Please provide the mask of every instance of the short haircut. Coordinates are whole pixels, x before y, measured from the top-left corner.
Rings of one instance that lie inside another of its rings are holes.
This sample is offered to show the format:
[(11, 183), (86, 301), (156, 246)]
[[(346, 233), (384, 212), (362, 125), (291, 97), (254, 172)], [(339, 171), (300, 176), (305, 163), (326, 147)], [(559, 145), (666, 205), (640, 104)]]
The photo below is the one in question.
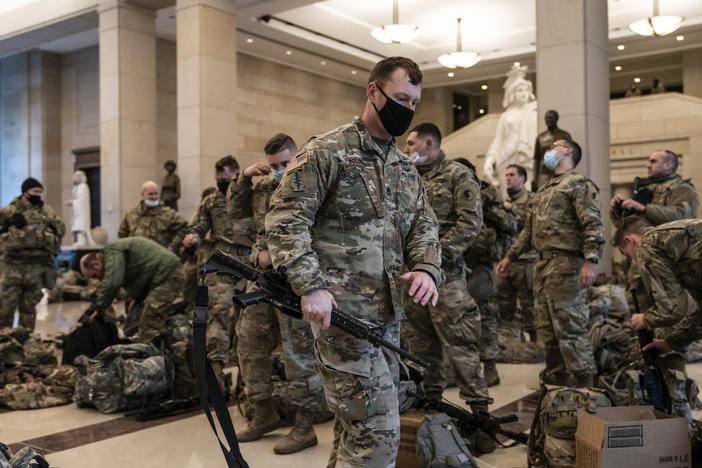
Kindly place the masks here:
[(203, 200), (209, 195), (217, 191), (218, 189), (215, 187), (214, 187), (211, 186), (204, 189), (201, 194), (201, 200)]
[(90, 268), (90, 264), (97, 260), (100, 253), (101, 252), (91, 252), (84, 255), (84, 256), (80, 258), (80, 264), (81, 268), (83, 267)]
[(526, 169), (522, 166), (515, 164), (511, 164), (507, 166), (507, 169), (511, 168), (515, 168), (518, 174), (526, 179), (527, 177), (527, 173)]
[(272, 155), (288, 149), (293, 153), (294, 153), (298, 150), (294, 141), (291, 137), (287, 135), (282, 133), (278, 133), (271, 138), (266, 144), (264, 148), (264, 153), (267, 155)]
[(573, 167), (577, 167), (577, 166), (580, 161), (582, 156), (582, 152), (581, 148), (579, 144), (573, 140), (565, 139), (561, 140), (565, 142), (564, 145), (565, 146), (572, 149), (571, 155), (573, 160)]
[(220, 172), (224, 171), (224, 168), (227, 167), (233, 172), (238, 171), (239, 169), (239, 165), (235, 157), (231, 155), (226, 155), (217, 161), (215, 165), (216, 172)]
[(639, 215), (631, 215), (620, 220), (619, 225), (610, 243), (615, 247), (620, 247), (623, 243), (625, 236), (633, 234), (641, 236), (653, 225), (645, 218)]
[(417, 132), (419, 138), (431, 138), (435, 142), (438, 147), (441, 143), (441, 133), (439, 129), (435, 124), (426, 122), (418, 125), (411, 129), (410, 132)]
[(458, 157), (460, 158), (456, 158), (453, 160), (461, 164), (470, 169), (473, 173), (477, 175), (477, 171), (475, 166), (467, 159), (466, 158)]
[(377, 63), (372, 70), (369, 76), (368, 83), (375, 81), (381, 85), (385, 83), (390, 76), (399, 68), (405, 70), (412, 85), (417, 85), (422, 83), (423, 75), (418, 66), (413, 60), (405, 57), (393, 56), (382, 60)]
[(671, 162), (672, 164), (672, 171), (674, 174), (677, 170), (679, 162), (679, 158), (677, 154), (675, 152), (665, 149), (667, 150), (661, 150), (665, 152), (664, 161), (665, 162)]

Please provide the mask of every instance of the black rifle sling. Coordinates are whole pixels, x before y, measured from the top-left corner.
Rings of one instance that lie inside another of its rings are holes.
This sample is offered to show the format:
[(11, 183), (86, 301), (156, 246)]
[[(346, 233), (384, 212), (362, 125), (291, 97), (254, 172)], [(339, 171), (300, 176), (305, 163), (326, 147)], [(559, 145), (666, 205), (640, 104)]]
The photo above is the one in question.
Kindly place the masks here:
[[(208, 287), (200, 283), (197, 287), (194, 309), (193, 329), (193, 345), (196, 377), (200, 401), (213, 431), (216, 436), (229, 468), (249, 468), (241, 453), (236, 434), (227, 405), (213, 370), (207, 358), (206, 339), (206, 332), (208, 313)], [(220, 438), (209, 407), (208, 396), (216, 414), (220, 426), (230, 448), (226, 447)]]

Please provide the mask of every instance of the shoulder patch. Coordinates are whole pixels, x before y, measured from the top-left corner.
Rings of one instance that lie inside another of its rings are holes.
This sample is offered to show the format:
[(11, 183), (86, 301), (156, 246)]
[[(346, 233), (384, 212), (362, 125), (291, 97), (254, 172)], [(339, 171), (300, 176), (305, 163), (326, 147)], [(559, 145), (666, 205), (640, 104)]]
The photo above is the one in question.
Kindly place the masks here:
[(472, 194), (471, 190), (465, 190), (463, 194), (463, 195), (465, 199), (469, 200), (473, 198), (473, 194)]
[(290, 175), (291, 179), (291, 189), (295, 192), (301, 192), (305, 190), (305, 186), (303, 176), (298, 172)]
[(308, 162), (308, 152), (305, 152), (305, 153), (291, 160), (288, 164), (286, 168), (286, 172), (290, 172), (300, 167), (301, 167)]

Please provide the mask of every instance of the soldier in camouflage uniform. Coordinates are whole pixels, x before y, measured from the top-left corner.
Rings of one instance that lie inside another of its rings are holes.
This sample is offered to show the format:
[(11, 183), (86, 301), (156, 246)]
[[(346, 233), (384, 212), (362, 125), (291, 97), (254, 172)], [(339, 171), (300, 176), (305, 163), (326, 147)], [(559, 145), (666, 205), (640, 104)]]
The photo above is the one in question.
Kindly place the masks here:
[[(495, 304), (499, 321), (511, 322), (516, 320), (517, 300), (521, 311), (520, 327), (530, 335), (531, 341), (536, 341), (536, 333), (533, 304), (533, 270), (537, 255), (533, 250), (522, 255), (508, 266), (505, 278), (498, 276), (496, 285)], [(505, 202), (506, 206), (514, 211), (518, 220), (518, 231), (522, 230), (527, 222), (529, 213), (532, 209), (532, 205), (535, 194), (525, 187), (527, 172), (523, 167), (516, 165), (509, 165), (506, 171), (506, 184), (509, 200)]]
[[(335, 415), (335, 439), (328, 467), (381, 467), (394, 466), (400, 439), (400, 430), (397, 391), (399, 383), (399, 362), (396, 354), (330, 326), (331, 310), (336, 307), (384, 330), (384, 338), (399, 344), (399, 322), (404, 315), (400, 281), (410, 281), (409, 294), (424, 305), (438, 301), (436, 286), (441, 280), (438, 224), (426, 200), (419, 175), (409, 160), (399, 151), (393, 138), (407, 131), (421, 93), (421, 73), (415, 63), (403, 57), (390, 57), (375, 65), (366, 88), (367, 102), (361, 118), (310, 140), (290, 162), (279, 187), (274, 194), (266, 221), (267, 244), (276, 270), (285, 273), (293, 290), (300, 296), (304, 318), (310, 320), (315, 338), (315, 352), (329, 408)], [(403, 264), (410, 270), (401, 275)]]
[[(192, 247), (188, 249), (183, 249), (181, 256), (185, 278), (184, 300), (187, 306), (187, 314), (190, 319), (194, 302), (199, 273), (200, 268), (213, 252), (211, 245), (211, 240), (208, 232), (199, 247)], [(201, 194), (201, 201), (196, 211), (192, 216), (188, 224), (191, 225), (197, 220), (200, 215), (199, 211), (205, 198), (216, 191), (217, 187), (207, 187)]]
[(592, 346), (587, 337), (588, 311), (586, 303), (586, 288), (594, 283), (596, 276), (596, 266), (601, 256), (604, 239), (604, 231), (600, 210), (599, 189), (591, 180), (573, 171), (581, 157), (580, 147), (573, 141), (557, 140), (546, 154), (544, 163), (554, 170), (555, 176), (547, 181), (537, 192), (528, 221), (503, 260), (497, 266), (497, 273), (504, 277), (510, 263), (535, 248), (541, 259), (535, 264), (534, 279), (535, 311), (538, 340), (544, 351), (546, 367), (542, 373), (543, 382), (569, 386), (569, 372), (573, 378), (573, 384), (578, 387), (592, 387), (597, 370), (594, 360)]
[(126, 213), (120, 225), (118, 233), (119, 238), (140, 236), (150, 239), (167, 248), (172, 252), (179, 252), (187, 227), (187, 221), (176, 211), (159, 202), (159, 186), (150, 180), (143, 184), (141, 194), (142, 200), (133, 208)]
[[(295, 319), (278, 311), (269, 304), (262, 303), (244, 308), (236, 327), (240, 368), (249, 401), (253, 404), (254, 416), (245, 430), (238, 433), (239, 442), (258, 440), (262, 435), (279, 427), (281, 422), (271, 400), (273, 393), (273, 350), (280, 341), (282, 345), (286, 379), (291, 383), (290, 403), (296, 410), (295, 422), (291, 431), (274, 448), (275, 452), (281, 454), (293, 453), (317, 444), (317, 439), (313, 426), (314, 415), (321, 410), (320, 405), (323, 401), (323, 390), (313, 351), (313, 337), (308, 322)], [(286, 166), (298, 150), (294, 142), (288, 135), (276, 134), (264, 147), (267, 163), (259, 162), (245, 169), (229, 187), (227, 198), (230, 215), (235, 219), (247, 218), (254, 215), (257, 233), (251, 256), (251, 262), (260, 269), (268, 269), (272, 264), (265, 237), (265, 219), (273, 193), (284, 175)], [(261, 180), (252, 185), (252, 176), (266, 176)]]
[[(226, 194), (230, 181), (239, 174), (239, 164), (233, 156), (229, 155), (220, 159), (215, 165), (215, 178), (218, 190), (203, 200), (197, 211), (198, 217), (189, 226), (189, 233), (184, 237), (183, 245), (187, 250), (201, 245), (209, 231), (213, 249), (218, 249), (244, 262), (248, 261), (255, 238), (255, 230), (252, 217), (233, 221), (227, 212)], [(232, 330), (238, 316), (238, 308), (234, 307), (232, 297), (245, 291), (246, 281), (238, 280), (225, 276), (214, 276), (209, 287), (210, 309), (206, 333), (208, 357), (223, 390), (225, 390), (223, 369), (228, 359), (230, 347), (236, 349), (236, 337)]]
[[(632, 315), (633, 330), (652, 329), (658, 339), (665, 340), (668, 344), (659, 359), (664, 380), (672, 401), (672, 414), (688, 418), (692, 423), (692, 414), (686, 391), (687, 376), (685, 370), (684, 347), (697, 336), (702, 325), (699, 306), (702, 302), (702, 220), (680, 220), (652, 227), (648, 220), (638, 216), (630, 216), (623, 220), (613, 239), (613, 244), (636, 265), (647, 294), (647, 306), (642, 313)], [(687, 315), (688, 292), (698, 304), (696, 314)]]
[(57, 255), (61, 240), (65, 232), (65, 225), (54, 211), (42, 201), (43, 187), (39, 181), (30, 177), (23, 182), (21, 196), (17, 197), (7, 206), (0, 208), (0, 298), (0, 328), (12, 326), (14, 311), (19, 307), (19, 325), (32, 331), (35, 325), (35, 307), (42, 297), (41, 287), (53, 288), (55, 281), (55, 271), (51, 260)]
[(487, 404), (492, 403), (480, 364), (479, 344), (481, 319), (479, 308), (468, 291), (464, 255), (479, 232), (483, 223), (479, 182), (469, 170), (459, 163), (448, 159), (440, 147), (441, 137), (439, 129), (431, 123), (423, 123), (410, 130), (404, 152), (414, 160), (426, 192), (428, 201), (440, 223), (439, 236), (442, 255), (442, 269), (445, 275), (444, 283), (439, 289), (439, 300), (436, 306), (418, 304), (406, 298), (405, 305), (411, 334), (408, 342), (410, 352), (428, 361), (430, 365), (426, 370), (423, 382), (424, 391), (427, 398), (434, 401), (440, 401), (447, 382), (444, 367), (444, 355), (453, 371), (462, 399), (470, 402), (475, 409), (487, 410)]

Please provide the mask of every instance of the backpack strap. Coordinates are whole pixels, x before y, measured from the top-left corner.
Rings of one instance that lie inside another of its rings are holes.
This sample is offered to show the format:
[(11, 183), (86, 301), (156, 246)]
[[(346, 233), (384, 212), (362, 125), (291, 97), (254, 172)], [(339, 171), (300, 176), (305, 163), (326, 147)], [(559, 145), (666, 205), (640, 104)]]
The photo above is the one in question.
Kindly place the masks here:
[[(207, 418), (214, 433), (218, 440), (221, 449), (229, 468), (249, 468), (240, 451), (238, 441), (229, 411), (213, 370), (207, 358), (206, 341), (206, 331), (208, 315), (208, 289), (202, 278), (197, 286), (194, 306), (193, 333), (193, 341), (195, 368), (199, 397)], [(215, 412), (222, 431), (229, 446), (228, 450), (220, 438), (211, 413), (208, 397)]]

